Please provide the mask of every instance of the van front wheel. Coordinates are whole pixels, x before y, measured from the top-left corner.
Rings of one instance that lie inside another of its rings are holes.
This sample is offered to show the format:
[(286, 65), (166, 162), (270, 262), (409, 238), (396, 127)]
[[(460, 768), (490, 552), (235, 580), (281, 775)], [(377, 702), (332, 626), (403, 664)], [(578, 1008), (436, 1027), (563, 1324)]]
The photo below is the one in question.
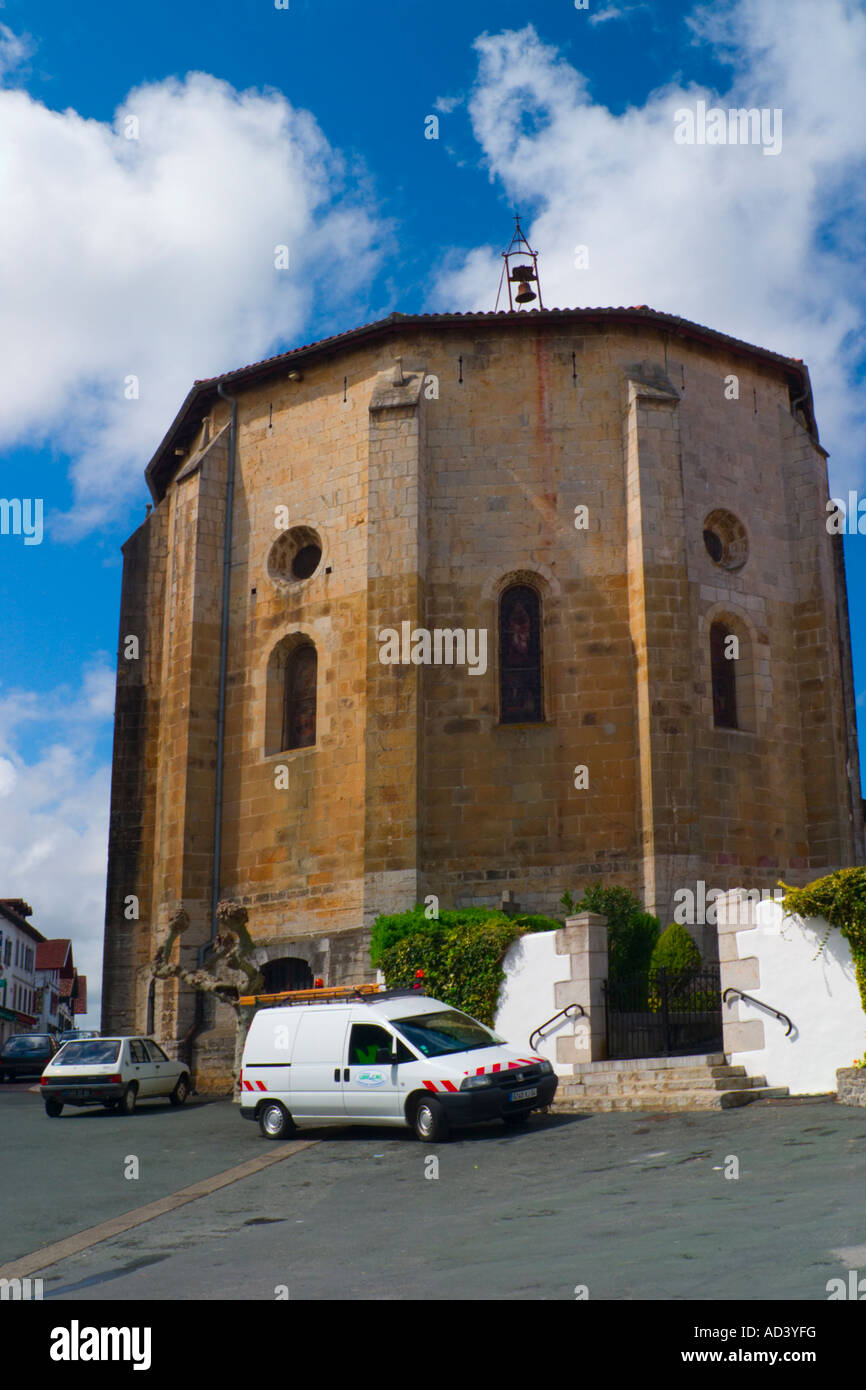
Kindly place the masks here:
[(449, 1130), (447, 1117), (440, 1103), (433, 1097), (422, 1096), (415, 1106), (413, 1118), (413, 1128), (417, 1138), (423, 1142), (442, 1142), (447, 1139)]
[(281, 1104), (277, 1102), (268, 1102), (259, 1111), (258, 1120), (261, 1134), (266, 1138), (275, 1140), (287, 1138), (293, 1132), (295, 1127), (291, 1117)]

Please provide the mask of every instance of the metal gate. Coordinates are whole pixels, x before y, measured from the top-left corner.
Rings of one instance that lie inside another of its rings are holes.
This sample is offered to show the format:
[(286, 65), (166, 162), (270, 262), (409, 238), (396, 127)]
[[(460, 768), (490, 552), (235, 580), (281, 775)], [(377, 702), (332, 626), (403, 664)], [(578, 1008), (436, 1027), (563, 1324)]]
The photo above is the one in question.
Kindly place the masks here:
[(607, 1054), (609, 1059), (647, 1057), (718, 1052), (723, 1051), (720, 971), (718, 965), (697, 971), (677, 972), (662, 968), (652, 972), (622, 978), (604, 983)]

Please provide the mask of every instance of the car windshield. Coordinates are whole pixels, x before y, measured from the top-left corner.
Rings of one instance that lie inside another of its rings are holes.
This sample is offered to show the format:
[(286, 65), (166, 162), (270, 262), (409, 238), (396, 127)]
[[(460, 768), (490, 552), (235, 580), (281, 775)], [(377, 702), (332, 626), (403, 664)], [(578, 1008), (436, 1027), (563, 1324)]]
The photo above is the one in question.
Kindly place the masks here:
[(20, 1036), (11, 1038), (3, 1048), (3, 1054), (7, 1056), (11, 1055), (45, 1051), (51, 1047), (48, 1036), (38, 1036)]
[(472, 1018), (456, 1010), (445, 1010), (393, 1021), (394, 1026), (425, 1058), (488, 1047), (502, 1043), (502, 1039)]
[(89, 1041), (74, 1041), (66, 1043), (56, 1055), (53, 1061), (53, 1066), (98, 1065), (107, 1065), (117, 1061), (120, 1044), (117, 1040), (91, 1040)]

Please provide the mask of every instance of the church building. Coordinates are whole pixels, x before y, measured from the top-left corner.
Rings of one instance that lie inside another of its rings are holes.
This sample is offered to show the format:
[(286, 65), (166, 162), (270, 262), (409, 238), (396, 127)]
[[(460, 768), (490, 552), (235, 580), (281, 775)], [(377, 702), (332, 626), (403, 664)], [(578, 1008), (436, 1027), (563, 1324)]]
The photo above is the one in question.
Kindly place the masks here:
[[(525, 309), (519, 306), (503, 312), (399, 314), (193, 385), (147, 469), (150, 513), (124, 546), (105, 936), (103, 1030), (148, 1031), (190, 1052), (199, 1088), (224, 1084), (234, 1015), (224, 1005), (197, 1006), (193, 989), (151, 977), (150, 963), (180, 906), (191, 921), (176, 950), (191, 971), (206, 961), (221, 899), (244, 905), (255, 959), (269, 990), (370, 981), (369, 929), (374, 918), (427, 900), (562, 915), (559, 898), (595, 882), (628, 886), (666, 924), (682, 889), (774, 889), (865, 860), (843, 542), (827, 528), (828, 479), (805, 364), (651, 308)], [(691, 929), (708, 960), (717, 948), (714, 927)]]

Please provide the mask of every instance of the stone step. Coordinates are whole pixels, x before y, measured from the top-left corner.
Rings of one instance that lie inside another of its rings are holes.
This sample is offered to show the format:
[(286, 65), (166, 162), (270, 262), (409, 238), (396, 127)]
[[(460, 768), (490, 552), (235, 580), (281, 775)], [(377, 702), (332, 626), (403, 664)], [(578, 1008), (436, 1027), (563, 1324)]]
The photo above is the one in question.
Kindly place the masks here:
[(588, 1087), (607, 1086), (612, 1084), (629, 1085), (651, 1085), (658, 1081), (674, 1080), (681, 1084), (707, 1084), (716, 1081), (733, 1084), (748, 1081), (744, 1067), (729, 1070), (719, 1067), (714, 1068), (676, 1069), (659, 1068), (644, 1072), (630, 1071), (597, 1073), (579, 1069), (561, 1079), (561, 1083), (569, 1084), (577, 1082)]
[(685, 1111), (717, 1110), (740, 1107), (758, 1100), (785, 1099), (788, 1095), (788, 1087), (754, 1087), (734, 1090), (716, 1091), (708, 1090), (626, 1095), (616, 1094), (567, 1097), (560, 1099), (559, 1094), (551, 1108), (554, 1112), (569, 1113), (582, 1112), (636, 1112), (640, 1111), (670, 1113)]
[(615, 1079), (602, 1083), (585, 1084), (575, 1078), (560, 1082), (556, 1095), (568, 1096), (575, 1095), (585, 1096), (651, 1094), (661, 1094), (692, 1091), (713, 1091), (718, 1092), (763, 1087), (767, 1085), (765, 1077), (715, 1078), (710, 1076), (683, 1080), (667, 1076), (646, 1082), (620, 1081)]
[(643, 1058), (627, 1058), (596, 1061), (578, 1064), (582, 1070), (594, 1072), (631, 1070), (643, 1072), (649, 1070), (675, 1068), (694, 1068), (703, 1069), (709, 1066), (729, 1066), (723, 1053), (716, 1054), (695, 1054), (679, 1056)]

